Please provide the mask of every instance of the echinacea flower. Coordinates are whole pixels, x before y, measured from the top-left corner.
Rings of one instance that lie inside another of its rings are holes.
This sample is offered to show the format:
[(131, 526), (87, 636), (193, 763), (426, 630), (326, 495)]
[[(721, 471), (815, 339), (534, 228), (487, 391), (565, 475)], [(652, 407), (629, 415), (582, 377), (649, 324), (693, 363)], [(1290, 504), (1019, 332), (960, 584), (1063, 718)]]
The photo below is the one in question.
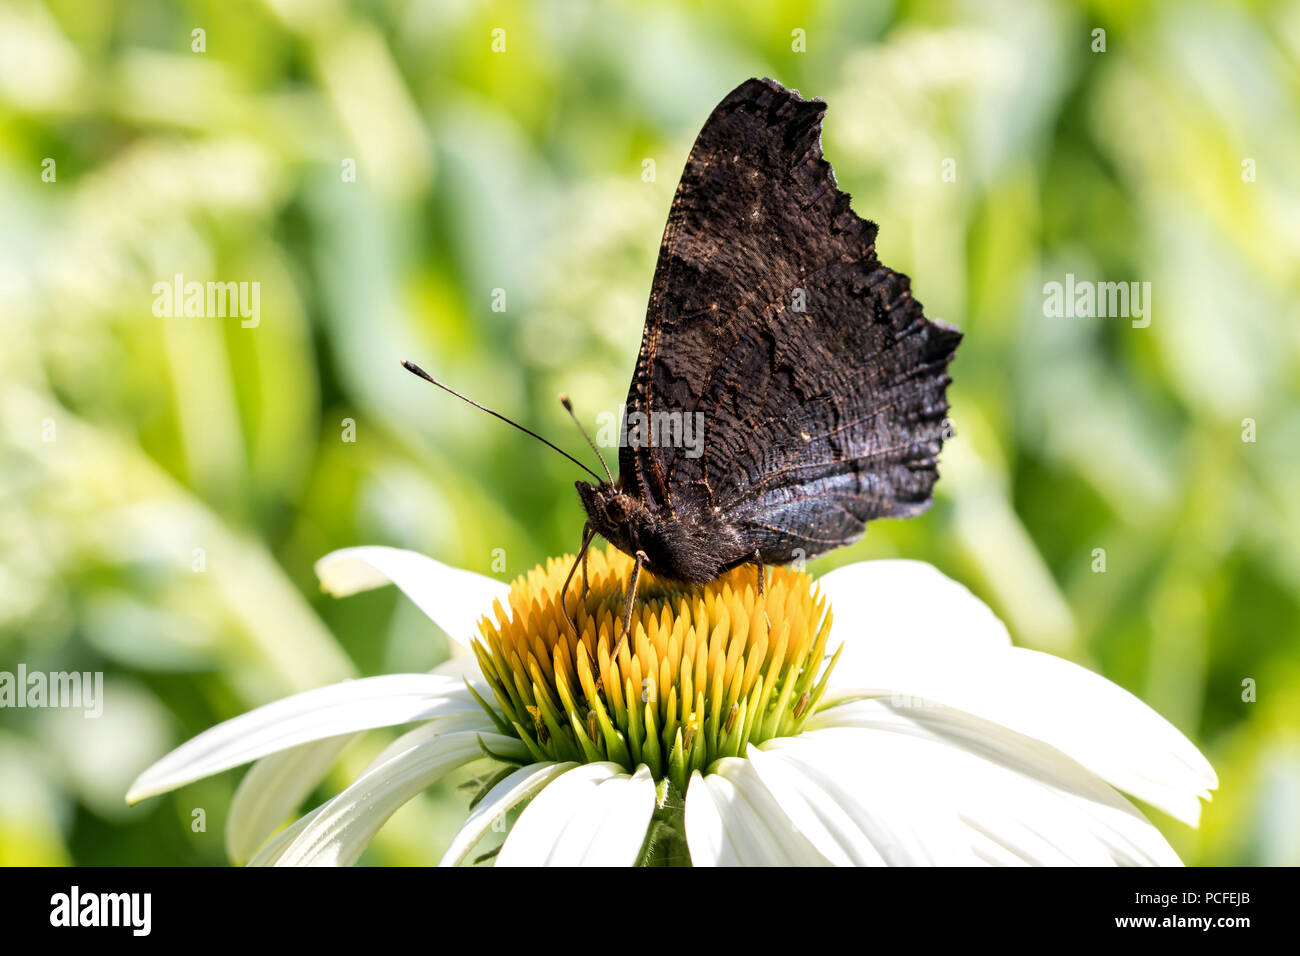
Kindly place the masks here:
[[(194, 738), (142, 773), (127, 796), (131, 803), (256, 759), (233, 803), (226, 838), (232, 855), (259, 864), (352, 864), (397, 808), (454, 769), (486, 758), (498, 762), (441, 862), (464, 863), (491, 831), (508, 828), (496, 864), (991, 864), (1178, 865), (1168, 841), (1120, 791), (1193, 826), (1218, 779), (1207, 761), (1179, 731), (1130, 693), (1083, 668), (1046, 654), (1014, 647), (1000, 620), (966, 589), (920, 561), (878, 560), (845, 566), (818, 579), (788, 568), (771, 568), (760, 596), (754, 567), (739, 568), (705, 587), (691, 589), (643, 576), (630, 637), (619, 641), (619, 614), (632, 562), (613, 548), (590, 554), (590, 590), (569, 587), (570, 628), (559, 601), (571, 558), (554, 559), (507, 586), (405, 550), (366, 546), (335, 552), (316, 564), (323, 588), (339, 597), (392, 581), (473, 656), (459, 656), (431, 673), (371, 677), (301, 693), (230, 720)], [(349, 740), (366, 729), (416, 724), (386, 748), (351, 786), (267, 840), (318, 783)]]

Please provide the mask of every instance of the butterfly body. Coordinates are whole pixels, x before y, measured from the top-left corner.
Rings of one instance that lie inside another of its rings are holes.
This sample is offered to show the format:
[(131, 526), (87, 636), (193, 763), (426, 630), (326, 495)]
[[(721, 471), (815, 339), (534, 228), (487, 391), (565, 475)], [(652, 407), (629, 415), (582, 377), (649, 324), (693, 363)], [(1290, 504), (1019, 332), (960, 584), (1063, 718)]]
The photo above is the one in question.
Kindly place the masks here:
[(728, 526), (719, 513), (701, 513), (693, 507), (682, 513), (653, 511), (640, 499), (607, 482), (596, 485), (580, 481), (575, 484), (588, 516), (588, 527), (630, 556), (644, 555), (645, 568), (658, 576), (691, 584), (705, 584), (730, 569), (754, 560), (754, 551), (737, 529)]
[(746, 562), (785, 564), (816, 556), (861, 538), (869, 519), (915, 515), (929, 507), (945, 427), (947, 367), (962, 334), (925, 317), (906, 276), (882, 266), (875, 254), (876, 226), (854, 214), (819, 146), (823, 101), (805, 99), (769, 79), (739, 85), (711, 114), (692, 149), (665, 228), (639, 356), (626, 403), (629, 414), (696, 416), (703, 430), (698, 450), (673, 443), (629, 442), (620, 449), (617, 481), (577, 484), (588, 527), (659, 576), (698, 585)]

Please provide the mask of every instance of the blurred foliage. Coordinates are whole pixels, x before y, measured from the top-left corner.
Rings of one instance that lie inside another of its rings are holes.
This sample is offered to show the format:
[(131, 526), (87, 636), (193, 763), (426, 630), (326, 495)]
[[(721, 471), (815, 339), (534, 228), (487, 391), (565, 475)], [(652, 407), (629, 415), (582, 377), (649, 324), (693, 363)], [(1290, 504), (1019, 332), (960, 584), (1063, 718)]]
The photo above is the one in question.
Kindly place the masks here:
[[(634, 363), (659, 236), (686, 152), (711, 107), (743, 78), (766, 75), (828, 101), (825, 150), (859, 212), (881, 223), (881, 258), (909, 274), (926, 309), (968, 333), (954, 367), (953, 424), (936, 507), (919, 520), (874, 524), (864, 541), (815, 567), (895, 554), (928, 560), (975, 589), (1005, 618), (1019, 643), (1072, 657), (1140, 695), (1201, 744), (1222, 784), (1198, 832), (1153, 814), (1188, 863), (1300, 863), (1300, 454), (1300, 3), (954, 2), (474, 2), (470, 0), (116, 0), (3, 0), (0, 24), (0, 670), (103, 670), (109, 704), (99, 721), (53, 710), (0, 713), (0, 863), (218, 863), (235, 772), (129, 809), (120, 800), (132, 776), (170, 746), (259, 702), (351, 675), (428, 668), (447, 655), (446, 639), (392, 589), (334, 602), (318, 594), (311, 563), (338, 546), (389, 542), (490, 574), (494, 549), (504, 549), (507, 578), (576, 544), (582, 521), (568, 462), (401, 372), (398, 359), (415, 358), (468, 393), (582, 453), (554, 395), (567, 390), (586, 421), (619, 407)], [(434, 860), (466, 802), (448, 783), (399, 812), (365, 859), (393, 864)], [(1152, 323), (1043, 317), (1044, 282), (1079, 279), (1152, 282)], [(260, 320), (154, 317), (154, 282), (185, 279), (260, 282)], [(379, 733), (351, 749), (329, 787), (341, 785), (386, 739)]]

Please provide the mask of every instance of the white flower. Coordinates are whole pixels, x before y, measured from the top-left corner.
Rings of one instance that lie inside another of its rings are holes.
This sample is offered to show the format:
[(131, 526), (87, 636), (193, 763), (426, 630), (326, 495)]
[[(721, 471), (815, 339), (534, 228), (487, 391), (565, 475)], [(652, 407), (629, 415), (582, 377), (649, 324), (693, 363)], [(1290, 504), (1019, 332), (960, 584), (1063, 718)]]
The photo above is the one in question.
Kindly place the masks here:
[[(473, 649), (433, 672), (366, 678), (302, 693), (225, 722), (188, 742), (142, 773), (128, 795), (130, 803), (254, 760), (231, 806), (226, 838), (232, 857), (260, 864), (352, 864), (393, 811), (451, 770), (490, 755), (502, 763), (444, 856), (445, 865), (466, 861), (486, 834), (515, 818), (495, 861), (499, 865), (691, 862), (696, 865), (759, 864), (1179, 864), (1165, 838), (1119, 791), (1193, 826), (1218, 779), (1207, 761), (1179, 731), (1127, 691), (1070, 662), (1014, 646), (999, 619), (967, 590), (924, 563), (893, 560), (863, 562), (832, 571), (812, 586), (806, 575), (773, 568), (764, 598), (754, 594), (754, 568), (742, 568), (695, 592), (656, 582), (643, 585), (632, 640), (611, 643), (629, 561), (616, 551), (592, 551), (592, 591), (568, 597), (582, 635), (570, 637), (556, 599), (568, 562), (557, 558), (511, 587), (405, 550), (367, 546), (335, 552), (317, 563), (323, 588), (339, 597), (392, 581), (452, 638)], [(325, 775), (346, 742), (365, 729), (416, 724), (389, 746), (349, 788), (267, 840)], [(830, 635), (843, 646), (833, 659), (825, 651)]]

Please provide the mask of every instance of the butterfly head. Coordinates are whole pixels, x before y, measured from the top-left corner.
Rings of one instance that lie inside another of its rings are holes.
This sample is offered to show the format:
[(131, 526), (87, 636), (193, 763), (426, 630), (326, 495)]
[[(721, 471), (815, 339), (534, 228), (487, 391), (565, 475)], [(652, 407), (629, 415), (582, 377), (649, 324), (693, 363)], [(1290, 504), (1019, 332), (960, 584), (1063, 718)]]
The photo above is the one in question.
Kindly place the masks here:
[(623, 491), (618, 485), (605, 482), (595, 485), (579, 480), (575, 485), (591, 526), (604, 538), (630, 553), (635, 547), (636, 529), (645, 523), (646, 513), (644, 503), (634, 496)]

